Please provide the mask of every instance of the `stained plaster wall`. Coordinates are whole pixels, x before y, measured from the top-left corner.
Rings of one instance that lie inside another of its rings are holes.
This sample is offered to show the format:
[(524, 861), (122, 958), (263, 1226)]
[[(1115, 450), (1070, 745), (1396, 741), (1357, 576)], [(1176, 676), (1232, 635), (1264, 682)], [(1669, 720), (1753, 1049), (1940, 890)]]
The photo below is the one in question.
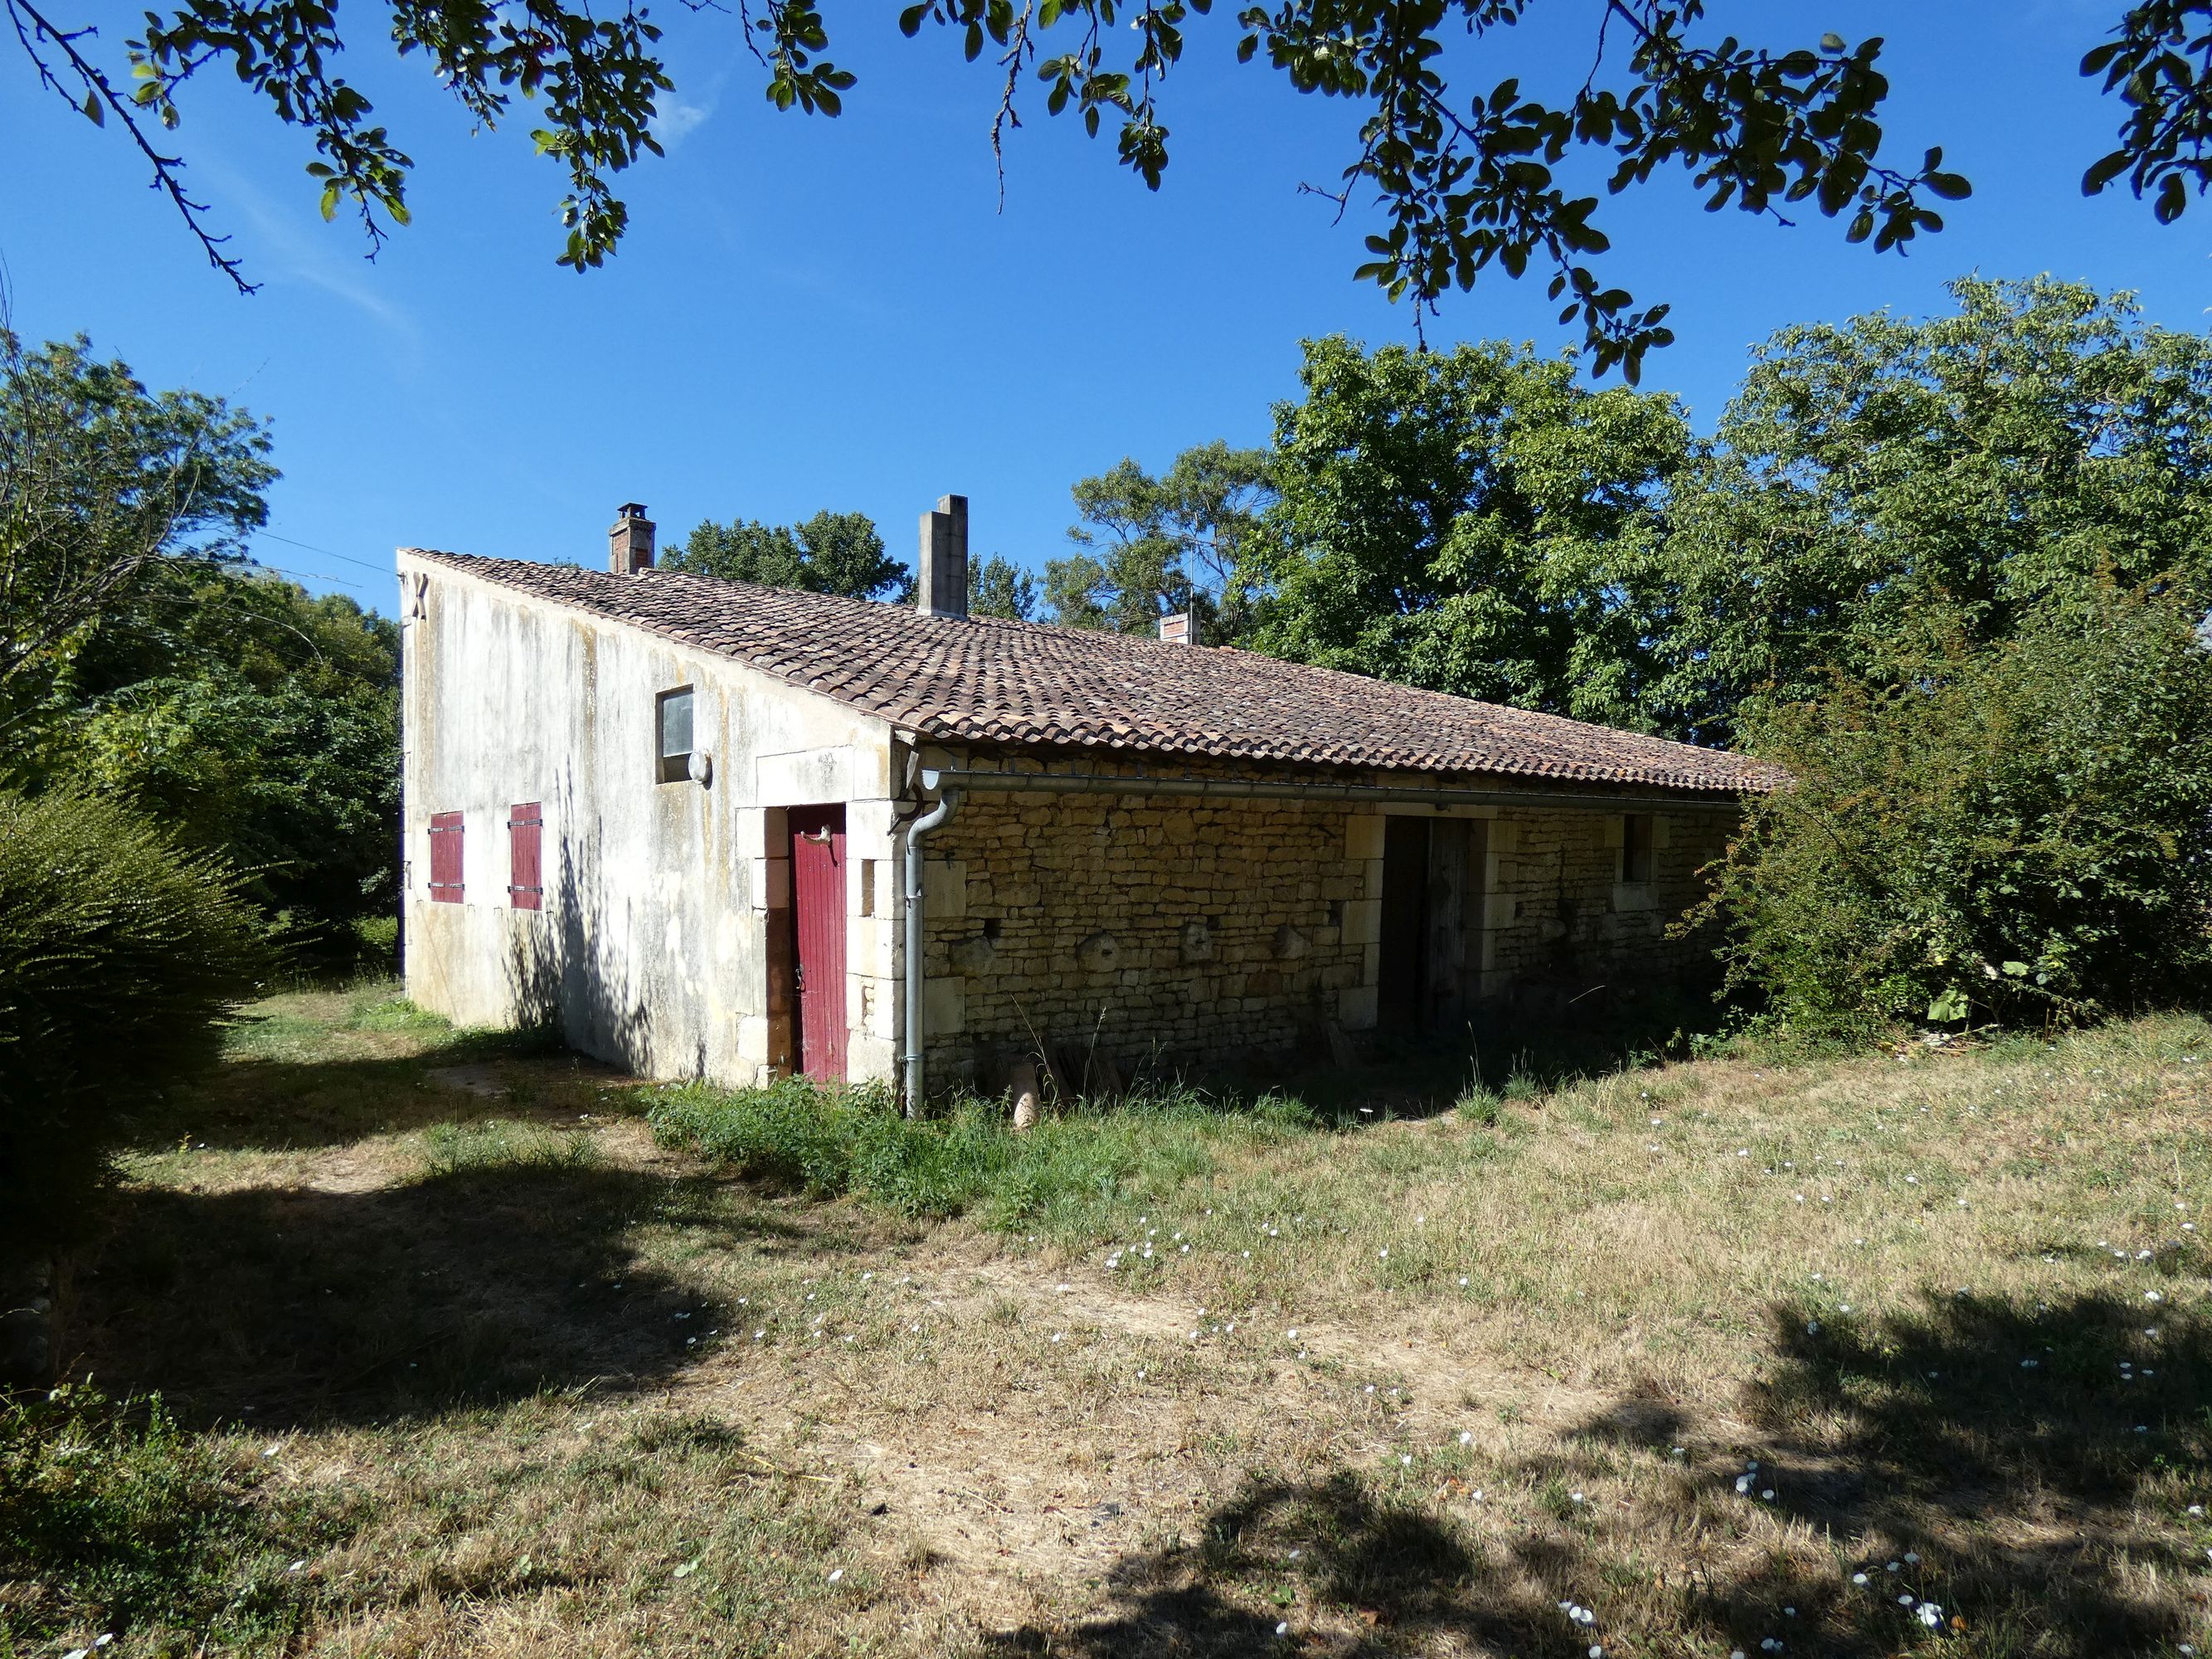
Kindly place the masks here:
[[(830, 801), (847, 803), (848, 1076), (888, 1078), (895, 1073), (896, 932), (880, 915), (891, 848), (890, 735), (887, 725), (721, 659), (403, 555), (406, 981), (414, 1001), (465, 1025), (556, 1022), (574, 1047), (647, 1076), (750, 1083), (790, 1064), (790, 1011), (775, 991), (791, 891), (783, 809)], [(656, 694), (687, 684), (695, 689), (695, 747), (713, 758), (711, 782), (658, 781)], [(510, 903), (509, 808), (532, 800), (544, 806), (542, 909), (516, 909)], [(434, 812), (464, 813), (464, 902), (431, 902), (428, 822)]]

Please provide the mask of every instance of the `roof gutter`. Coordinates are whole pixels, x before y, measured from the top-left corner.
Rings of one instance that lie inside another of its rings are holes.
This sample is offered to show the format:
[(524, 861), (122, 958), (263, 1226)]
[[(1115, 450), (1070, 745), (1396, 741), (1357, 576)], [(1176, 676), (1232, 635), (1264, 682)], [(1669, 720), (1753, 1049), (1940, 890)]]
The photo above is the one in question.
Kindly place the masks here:
[(1079, 793), (1431, 805), (1441, 810), (1457, 806), (1540, 807), (1614, 811), (1726, 808), (1737, 805), (1739, 792), (1724, 790), (1651, 795), (1254, 780), (939, 769), (922, 770), (920, 780), (925, 791)]

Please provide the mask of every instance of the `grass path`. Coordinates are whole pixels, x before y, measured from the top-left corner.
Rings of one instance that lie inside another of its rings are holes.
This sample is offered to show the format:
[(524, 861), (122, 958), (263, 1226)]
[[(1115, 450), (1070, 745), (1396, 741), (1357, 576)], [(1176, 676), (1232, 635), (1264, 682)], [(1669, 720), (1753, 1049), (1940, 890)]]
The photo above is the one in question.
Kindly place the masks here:
[[(60, 1653), (115, 1628), (120, 1654), (1431, 1654), (2176, 1655), (2208, 1642), (2212, 1350), (2200, 1207), (2212, 1194), (2212, 1029), (2173, 1018), (2066, 1039), (1819, 1061), (1705, 1060), (1467, 1102), (1441, 1116), (1334, 1129), (1206, 1112), (1063, 1124), (1057, 1164), (1008, 1173), (972, 1218), (933, 1222), (762, 1186), (653, 1135), (635, 1085), (570, 1058), (446, 1029), (372, 988), (276, 999), (240, 1031), (225, 1073), (146, 1127), (103, 1245), (74, 1287), (78, 1374), (112, 1395), (162, 1395), (176, 1437), (33, 1460), (27, 1488), (49, 1507), (0, 1535), (0, 1656)], [(66, 1495), (118, 1542), (74, 1553), (38, 1529)]]

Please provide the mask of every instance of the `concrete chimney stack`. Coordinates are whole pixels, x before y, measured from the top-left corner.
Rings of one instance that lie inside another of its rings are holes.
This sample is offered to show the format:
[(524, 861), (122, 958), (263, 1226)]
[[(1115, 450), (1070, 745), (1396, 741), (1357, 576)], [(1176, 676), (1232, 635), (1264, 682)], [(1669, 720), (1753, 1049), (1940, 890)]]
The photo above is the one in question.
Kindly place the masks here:
[(655, 525), (646, 516), (643, 504), (626, 503), (619, 507), (617, 521), (610, 528), (610, 570), (617, 574), (635, 574), (653, 568), (655, 550)]
[(917, 608), (921, 615), (964, 618), (969, 615), (969, 571), (968, 500), (964, 495), (949, 495), (941, 497), (936, 508), (921, 515)]
[(1161, 617), (1158, 624), (1158, 637), (1163, 641), (1181, 644), (1196, 644), (1192, 613), (1186, 611)]

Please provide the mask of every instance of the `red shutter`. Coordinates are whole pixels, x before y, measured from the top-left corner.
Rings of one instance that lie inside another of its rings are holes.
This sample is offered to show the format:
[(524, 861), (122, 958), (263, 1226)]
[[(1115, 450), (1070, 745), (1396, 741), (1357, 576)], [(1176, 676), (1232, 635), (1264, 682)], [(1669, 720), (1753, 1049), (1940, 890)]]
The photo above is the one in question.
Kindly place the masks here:
[(513, 908), (535, 910), (542, 908), (542, 805), (538, 802), (514, 805), (509, 817), (511, 877), (507, 890)]
[(433, 814), (429, 826), (430, 855), (430, 896), (433, 902), (458, 903), (463, 901), (464, 836), (463, 815), (458, 811)]

